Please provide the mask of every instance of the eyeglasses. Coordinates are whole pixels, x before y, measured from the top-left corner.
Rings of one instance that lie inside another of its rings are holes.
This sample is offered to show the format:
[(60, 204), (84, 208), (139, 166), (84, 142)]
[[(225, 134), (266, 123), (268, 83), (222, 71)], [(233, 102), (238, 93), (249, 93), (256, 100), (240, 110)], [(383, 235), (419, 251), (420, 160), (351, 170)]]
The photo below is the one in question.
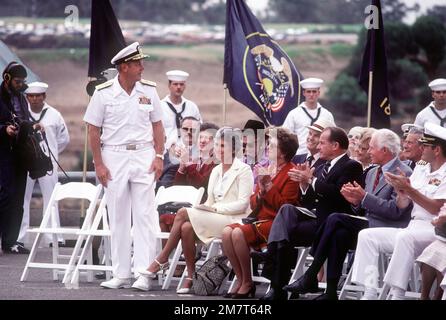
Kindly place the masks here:
[(445, 94), (446, 96), (446, 90), (442, 91), (434, 91), (434, 93), (439, 94)]
[(195, 129), (191, 128), (182, 127), (181, 129), (184, 131), (189, 132), (193, 132), (193, 130)]

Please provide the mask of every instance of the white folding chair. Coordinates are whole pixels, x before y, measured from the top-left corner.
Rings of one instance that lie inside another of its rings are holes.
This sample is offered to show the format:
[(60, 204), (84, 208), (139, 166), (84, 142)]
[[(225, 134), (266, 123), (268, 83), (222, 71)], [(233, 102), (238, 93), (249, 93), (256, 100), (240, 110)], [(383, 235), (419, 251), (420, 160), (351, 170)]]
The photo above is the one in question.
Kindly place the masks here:
[[(201, 203), (204, 192), (204, 188), (202, 187), (198, 189), (192, 186), (175, 185), (167, 188), (161, 186), (158, 191), (155, 197), (155, 205), (157, 209), (159, 205), (172, 201), (181, 202), (188, 202), (195, 206)], [(180, 240), (172, 257), (169, 262), (169, 268), (163, 280), (162, 277), (162, 272), (158, 272), (158, 277), (162, 283), (162, 289), (167, 290), (170, 286), (172, 280), (173, 280), (176, 267), (180, 264), (179, 261), (182, 251), (181, 241)], [(161, 250), (162, 246), (162, 240), (169, 238), (169, 232), (159, 232), (157, 235), (159, 249)]]
[[(60, 255), (58, 246), (57, 235), (72, 235), (78, 239), (80, 230), (86, 230), (91, 227), (92, 219), (100, 195), (102, 191), (102, 185), (94, 186), (93, 184), (84, 182), (72, 182), (65, 184), (57, 183), (50, 198), (48, 206), (43, 216), (40, 226), (36, 228), (29, 229), (28, 232), (37, 234), (20, 280), (26, 282), (30, 268), (49, 269), (53, 269), (53, 280), (58, 280), (59, 273), (64, 273), (74, 267), (76, 257), (73, 255)], [(71, 199), (87, 200), (90, 202), (86, 212), (85, 218), (81, 228), (54, 227), (52, 223), (55, 219), (54, 215), (57, 213), (56, 209), (60, 200)], [(53, 236), (52, 259), (52, 263), (35, 262), (37, 251), (44, 234), (49, 234)], [(69, 259), (69, 263), (60, 263), (61, 259)], [(88, 276), (92, 279), (92, 273)]]
[[(68, 288), (77, 288), (81, 271), (91, 270), (94, 271), (106, 271), (106, 279), (110, 279), (112, 270), (111, 257), (111, 247), (110, 238), (111, 234), (108, 222), (108, 219), (106, 207), (106, 195), (104, 194), (90, 228), (81, 230), (79, 231), (79, 235), (72, 257), (78, 257), (77, 262), (75, 265), (74, 269), (68, 270), (65, 274), (63, 281)], [(88, 258), (92, 253), (92, 245), (94, 237), (103, 237), (104, 257), (104, 265), (98, 265), (88, 264)], [(102, 229), (100, 227), (102, 221)], [(81, 251), (79, 256), (80, 249)]]

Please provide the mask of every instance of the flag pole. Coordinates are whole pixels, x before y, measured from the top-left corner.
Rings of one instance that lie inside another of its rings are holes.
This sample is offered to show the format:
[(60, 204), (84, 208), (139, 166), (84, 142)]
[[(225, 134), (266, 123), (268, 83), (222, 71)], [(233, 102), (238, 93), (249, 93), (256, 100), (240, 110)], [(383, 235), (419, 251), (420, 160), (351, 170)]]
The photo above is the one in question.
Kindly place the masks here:
[(372, 103), (373, 85), (373, 71), (369, 71), (369, 78), (368, 97), (368, 104), (367, 123), (367, 127), (371, 128), (371, 111)]
[(222, 109), (223, 117), (222, 116), (223, 122), (223, 126), (227, 125), (226, 124), (226, 115), (227, 99), (227, 85), (225, 82), (223, 87), (224, 89), (224, 101)]
[[(83, 163), (82, 182), (84, 183), (86, 182), (87, 164), (88, 159), (87, 155), (88, 149), (88, 127), (87, 123), (84, 124), (85, 128), (84, 144)], [(85, 218), (85, 200), (84, 198), (81, 202), (80, 221), (80, 226), (82, 226)], [(90, 82), (92, 78), (90, 76), (88, 79), (88, 83)], [(88, 101), (90, 101), (91, 97), (89, 95), (88, 97)]]

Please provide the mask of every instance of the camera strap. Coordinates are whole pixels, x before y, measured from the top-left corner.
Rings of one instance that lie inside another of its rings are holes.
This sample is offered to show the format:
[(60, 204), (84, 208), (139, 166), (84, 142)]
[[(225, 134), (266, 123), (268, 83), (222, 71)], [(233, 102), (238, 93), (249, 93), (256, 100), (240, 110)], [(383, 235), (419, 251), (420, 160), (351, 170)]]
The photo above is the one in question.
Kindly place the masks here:
[[(52, 152), (51, 148), (50, 148), (45, 134), (42, 135), (46, 145), (47, 145), (50, 155), (56, 163), (68, 180), (70, 181), (71, 179), (67, 174), (65, 170), (62, 167)], [(33, 117), (30, 114), (30, 120), (34, 123), (38, 123), (42, 120), (46, 113), (49, 108), (47, 108), (42, 111), (38, 120), (37, 120)]]

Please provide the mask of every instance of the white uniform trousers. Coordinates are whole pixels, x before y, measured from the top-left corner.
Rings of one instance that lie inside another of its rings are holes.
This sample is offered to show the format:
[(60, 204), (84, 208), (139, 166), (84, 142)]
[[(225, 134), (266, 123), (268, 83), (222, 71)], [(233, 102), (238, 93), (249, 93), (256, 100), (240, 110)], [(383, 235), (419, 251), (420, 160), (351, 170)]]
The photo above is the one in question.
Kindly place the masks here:
[(104, 163), (110, 171), (112, 179), (105, 190), (107, 197), (107, 206), (111, 236), (111, 243), (113, 276), (122, 279), (131, 277), (131, 255), (132, 243), (131, 230), (133, 225), (133, 265), (136, 278), (138, 270), (145, 270), (151, 261), (155, 260), (156, 248), (156, 233), (160, 231), (158, 214), (155, 208), (154, 173), (148, 174), (155, 155), (154, 148), (150, 146), (139, 150), (111, 150), (106, 147), (101, 151)]
[(352, 273), (352, 281), (370, 288), (378, 289), (378, 278), (379, 274), (378, 267), (379, 253), (393, 254), (383, 281), (390, 286), (406, 290), (410, 274), (414, 265), (416, 259), (428, 245), (435, 240), (434, 228), (428, 220), (411, 220), (407, 228), (375, 228), (365, 229), (359, 232)]
[[(43, 199), (43, 213), (45, 213), (51, 196), (55, 186), (58, 181), (58, 177), (57, 170), (53, 171), (52, 175), (47, 175), (42, 177), (35, 180), (31, 179), (28, 175), (24, 200), (23, 211), (23, 216), (19, 236), (17, 240), (19, 242), (25, 243), (28, 240), (27, 233), (30, 223), (30, 204), (35, 183), (38, 181), (41, 191)], [(60, 220), (59, 213), (56, 209), (56, 214), (52, 222), (51, 227), (60, 227)], [(52, 235), (48, 234), (45, 234), (43, 239), (46, 244), (51, 243), (53, 240)], [(62, 235), (57, 235), (59, 241), (63, 241)], [(53, 162), (53, 169), (54, 167), (55, 164)]]

